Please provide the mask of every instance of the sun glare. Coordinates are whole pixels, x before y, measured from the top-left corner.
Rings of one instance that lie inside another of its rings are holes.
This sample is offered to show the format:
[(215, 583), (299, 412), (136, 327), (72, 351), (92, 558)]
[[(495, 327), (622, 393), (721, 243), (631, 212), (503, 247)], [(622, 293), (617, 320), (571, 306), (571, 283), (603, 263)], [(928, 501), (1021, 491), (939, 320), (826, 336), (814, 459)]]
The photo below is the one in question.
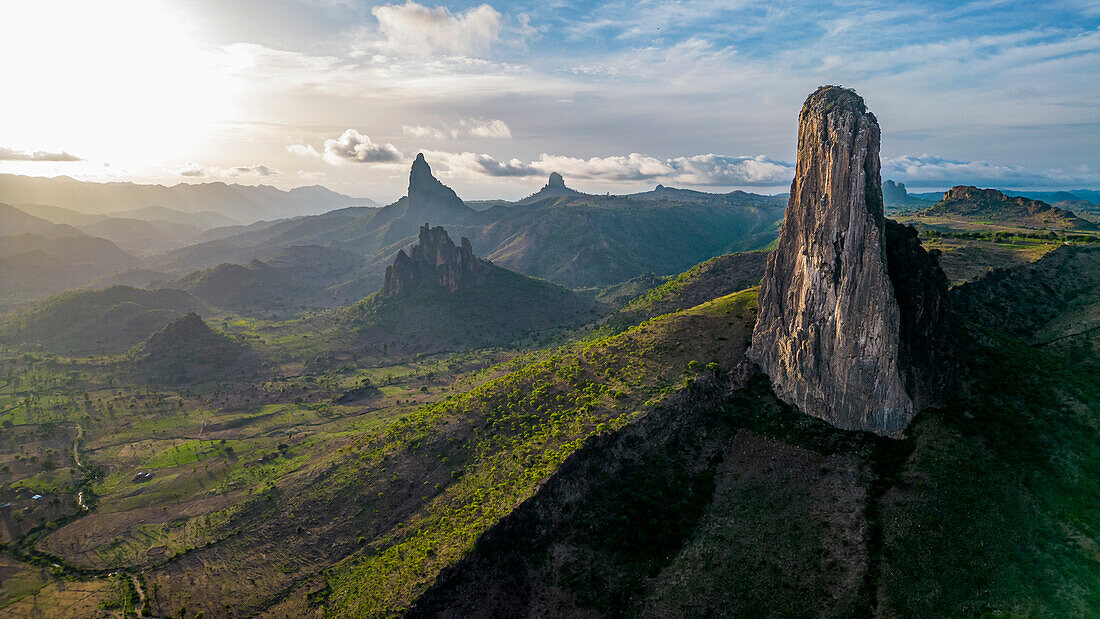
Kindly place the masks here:
[(5, 146), (30, 150), (63, 150), (94, 161), (120, 161), (143, 166), (154, 160), (167, 160), (198, 145), (209, 133), (212, 122), (231, 114), (232, 87), (218, 70), (216, 57), (191, 35), (187, 15), (160, 2), (147, 0), (92, 2), (76, 0), (51, 0), (30, 2), (6, 2), (0, 10), (0, 80), (6, 93), (0, 102), (0, 130)]

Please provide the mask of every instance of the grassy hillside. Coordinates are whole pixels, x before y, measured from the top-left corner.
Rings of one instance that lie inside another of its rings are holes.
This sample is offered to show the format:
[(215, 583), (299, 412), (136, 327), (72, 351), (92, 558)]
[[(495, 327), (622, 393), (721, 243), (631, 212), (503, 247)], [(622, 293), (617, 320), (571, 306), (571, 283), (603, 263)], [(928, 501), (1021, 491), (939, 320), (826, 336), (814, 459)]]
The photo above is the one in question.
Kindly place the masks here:
[[(366, 296), (361, 286), (347, 285), (345, 290), (337, 291), (331, 288), (336, 285), (348, 283), (348, 279), (364, 262), (361, 256), (347, 251), (321, 246), (294, 246), (282, 250), (266, 259), (253, 261), (246, 265), (223, 264), (213, 268), (194, 272), (172, 283), (171, 287), (184, 289), (214, 306), (252, 317), (275, 317), (305, 310), (337, 306)], [(359, 294), (351, 298), (357, 289)]]
[[(1100, 564), (1094, 554), (1100, 514), (1091, 498), (1099, 492), (1100, 452), (1095, 446), (1100, 423), (1100, 338), (1094, 330), (1036, 348), (994, 327), (1011, 323), (1015, 307), (1000, 296), (974, 298), (965, 290), (989, 285), (978, 281), (955, 290), (963, 365), (958, 394), (946, 409), (924, 412), (900, 441), (841, 431), (792, 411), (775, 401), (765, 380), (754, 381), (724, 402), (697, 401), (670, 414), (639, 419), (593, 450), (579, 452), (535, 495), (486, 533), (456, 567), (445, 571), (415, 604), (413, 616), (496, 616), (502, 613), (565, 616), (597, 614), (623, 616), (948, 616), (952, 615), (1079, 616), (1097, 607)], [(1023, 295), (1020, 305), (1045, 305), (1047, 321), (1081, 306), (1028, 295), (1032, 269), (1066, 271), (1065, 282), (1084, 279), (1089, 290), (1097, 284), (1095, 253), (1067, 262), (1054, 255), (997, 282)]]
[(354, 337), (357, 347), (377, 353), (386, 352), (408, 354), (445, 351), (504, 344), (549, 328), (579, 325), (597, 318), (597, 304), (590, 299), (557, 285), (523, 275), (507, 269), (487, 264), (485, 270), (461, 289), (451, 292), (436, 286), (424, 286), (396, 299), (374, 293), (353, 306), (334, 311), (339, 329)]
[(170, 323), (133, 351), (135, 371), (139, 379), (158, 384), (183, 385), (218, 380), (223, 381), (258, 370), (259, 362), (257, 355), (246, 347), (222, 334), (213, 332), (197, 314), (189, 313)]
[[(723, 369), (723, 362), (736, 358), (747, 342), (746, 319), (755, 311), (753, 293), (728, 296), (683, 313), (660, 318), (613, 338), (587, 342), (533, 359), (515, 371), (453, 399), (420, 411), (392, 428), (382, 440), (364, 444), (368, 468), (404, 472), (404, 452), (431, 462), (424, 510), (368, 543), (364, 551), (329, 572), (327, 604), (333, 614), (386, 615), (409, 604), (430, 583), (434, 573), (462, 557), (486, 529), (529, 496), (587, 439), (625, 427), (680, 390), (692, 388), (697, 377)], [(703, 366), (710, 362), (718, 364), (711, 370)]]
[(684, 309), (690, 308), (710, 300), (757, 285), (764, 274), (768, 253), (763, 251), (721, 255), (701, 263), (655, 288), (636, 297), (607, 319), (606, 328), (613, 332), (617, 332), (650, 318)]
[(0, 341), (8, 346), (17, 346), (69, 355), (120, 353), (141, 342), (176, 318), (190, 311), (210, 311), (204, 303), (184, 291), (135, 289), (123, 286), (116, 286), (103, 290), (64, 293), (7, 318), (0, 325)]
[[(65, 604), (76, 591), (96, 604), (125, 604), (129, 589), (111, 573), (133, 574), (143, 593), (132, 606), (155, 615), (413, 616), (715, 616), (823, 616), (1086, 615), (1097, 605), (1100, 468), (1100, 348), (1097, 251), (1065, 246), (1037, 263), (956, 287), (952, 293), (960, 355), (959, 389), (947, 408), (922, 413), (901, 441), (838, 430), (780, 404), (761, 378), (742, 386), (732, 375), (750, 338), (756, 309), (755, 289), (734, 293), (683, 310), (676, 307), (730, 284), (736, 256), (704, 264), (632, 306), (650, 313), (673, 310), (620, 333), (521, 354), (498, 350), (411, 356), (400, 365), (348, 355), (333, 363), (316, 363), (349, 338), (316, 331), (308, 318), (271, 327), (302, 331), (258, 381), (224, 376), (209, 383), (172, 387), (130, 383), (121, 365), (20, 354), (0, 358), (0, 429), (0, 501), (13, 501), (29, 520), (0, 519), (13, 579), (39, 595), (0, 592), (0, 608), (17, 613)], [(402, 309), (365, 305), (362, 314), (402, 325)], [(454, 332), (446, 325), (418, 327), (432, 336)], [(75, 507), (80, 489), (93, 509)], [(70, 579), (54, 581), (38, 564)]]

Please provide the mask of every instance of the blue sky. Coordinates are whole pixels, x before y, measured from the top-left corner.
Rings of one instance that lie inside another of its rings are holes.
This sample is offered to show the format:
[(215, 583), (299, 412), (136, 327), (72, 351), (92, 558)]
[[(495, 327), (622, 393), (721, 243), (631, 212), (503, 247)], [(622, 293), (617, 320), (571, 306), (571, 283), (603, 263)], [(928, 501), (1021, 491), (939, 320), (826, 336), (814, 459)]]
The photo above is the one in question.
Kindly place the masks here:
[(883, 175), (917, 188), (941, 188), (962, 183), (1011, 188), (1075, 188), (1100, 184), (1100, 0), (1052, 2), (776, 2), (688, 0), (677, 2), (357, 2), (352, 0), (126, 1), (95, 3), (47, 0), (7, 15), (0, 33), (0, 52), (28, 59), (0, 76), (24, 96), (0, 103), (0, 171), (106, 180), (173, 183), (217, 180), (288, 187), (316, 183), (385, 201), (401, 196), (410, 159), (422, 150), (439, 175), (467, 198), (518, 197), (534, 191), (552, 169), (562, 172), (569, 184), (591, 192), (639, 190), (659, 183), (713, 190), (783, 191), (789, 183), (799, 105), (818, 84), (854, 86), (883, 125)]

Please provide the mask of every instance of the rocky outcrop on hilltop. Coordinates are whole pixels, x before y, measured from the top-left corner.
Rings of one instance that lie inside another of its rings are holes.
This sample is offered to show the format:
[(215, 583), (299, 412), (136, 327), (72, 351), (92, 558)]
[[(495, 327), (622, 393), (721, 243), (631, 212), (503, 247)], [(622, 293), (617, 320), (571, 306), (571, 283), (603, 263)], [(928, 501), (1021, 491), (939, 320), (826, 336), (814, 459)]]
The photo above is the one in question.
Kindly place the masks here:
[(1030, 199), (1020, 196), (1009, 196), (994, 189), (985, 189), (969, 186), (956, 186), (947, 191), (940, 202), (925, 211), (925, 215), (932, 216), (963, 217), (1002, 222), (1023, 226), (1038, 227), (1050, 227), (1072, 229), (1095, 229), (1096, 225), (1078, 217), (1071, 211), (1053, 206), (1043, 201)]
[(432, 227), (426, 223), (420, 228), (418, 243), (410, 247), (409, 252), (399, 251), (393, 264), (387, 268), (381, 295), (385, 297), (396, 297), (424, 286), (436, 286), (452, 293), (458, 290), (482, 268), (483, 261), (474, 256), (470, 241), (463, 236), (460, 240), (460, 245), (456, 246), (442, 226)]
[(579, 196), (586, 195), (580, 192), (566, 186), (563, 178), (558, 172), (551, 172), (547, 182), (539, 191), (519, 201), (520, 204), (533, 203), (548, 198)]
[(931, 202), (910, 196), (904, 183), (899, 183), (892, 180), (886, 180), (882, 185), (882, 189), (884, 205), (886, 209), (896, 209), (902, 211), (907, 211), (920, 210), (929, 207)]
[(748, 358), (768, 375), (778, 396), (803, 411), (845, 429), (870, 431), (885, 435), (900, 434), (919, 409), (942, 400), (942, 368), (935, 366), (943, 351), (936, 349), (944, 323), (946, 283), (934, 257), (921, 248), (914, 232), (887, 224), (883, 212), (879, 156), (880, 129), (876, 117), (866, 109), (863, 99), (851, 90), (826, 85), (807, 98), (800, 115), (796, 172), (778, 246), (769, 259), (759, 298), (760, 310)]

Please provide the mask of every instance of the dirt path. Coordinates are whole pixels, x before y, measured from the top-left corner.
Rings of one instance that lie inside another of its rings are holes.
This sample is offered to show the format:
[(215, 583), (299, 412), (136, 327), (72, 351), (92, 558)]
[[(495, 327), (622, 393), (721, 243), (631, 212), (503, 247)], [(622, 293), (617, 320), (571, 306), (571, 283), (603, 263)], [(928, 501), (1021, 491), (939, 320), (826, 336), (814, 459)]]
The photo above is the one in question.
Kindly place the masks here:
[(146, 606), (146, 596), (139, 580), (136, 575), (130, 575), (132, 583), (139, 597), (138, 603), (135, 606), (135, 610), (139, 616), (143, 616)]
[[(81, 425), (77, 424), (77, 433), (73, 443), (73, 455), (76, 466), (80, 469), (81, 463), (79, 449), (80, 440), (83, 438), (83, 429)], [(78, 504), (82, 510), (88, 510), (86, 503), (85, 505), (83, 490), (80, 490), (77, 495), (77, 500)]]

